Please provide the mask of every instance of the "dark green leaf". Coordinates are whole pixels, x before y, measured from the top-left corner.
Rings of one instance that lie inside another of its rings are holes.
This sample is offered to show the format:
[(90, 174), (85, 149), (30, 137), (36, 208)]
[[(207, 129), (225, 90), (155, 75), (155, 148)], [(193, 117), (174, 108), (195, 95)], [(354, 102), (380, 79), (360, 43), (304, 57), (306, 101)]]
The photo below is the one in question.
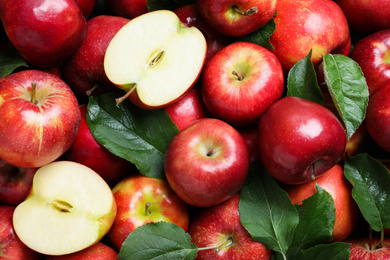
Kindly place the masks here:
[(6, 49), (1, 51), (0, 54), (0, 78), (1, 78), (12, 73), (16, 68), (21, 67), (23, 66), (28, 67), (27, 63), (26, 62), (19, 53), (19, 52), (12, 48), (8, 48)]
[(135, 164), (141, 174), (151, 177), (161, 178), (165, 177), (164, 168), (164, 160), (165, 152), (170, 141), (178, 131), (176, 126), (164, 110), (144, 110), (137, 107), (127, 100), (121, 103), (118, 108), (115, 100), (120, 94), (109, 93), (101, 96), (89, 98), (87, 113), (87, 123), (95, 139), (101, 144), (114, 154), (130, 161)]
[(352, 195), (359, 207), (362, 214), (373, 230), (378, 231), (378, 232), (385, 228), (390, 228), (390, 174), (386, 167), (379, 161), (371, 157), (369, 154), (364, 153), (354, 156), (356, 157), (347, 156), (344, 165), (344, 174), (353, 186)]
[(152, 259), (154, 260), (165, 259), (176, 260), (174, 259), (187, 260), (194, 259), (197, 255), (198, 250), (195, 244), (191, 243), (191, 236), (180, 227), (174, 224), (166, 222), (158, 222), (156, 223), (149, 223), (139, 227), (129, 234), (129, 235), (124, 242), (118, 255), (118, 259), (122, 260), (148, 260)]
[(328, 54), (324, 56), (324, 74), (326, 83), (332, 98), (339, 113), (345, 125), (348, 139), (349, 139), (361, 124), (365, 117), (369, 94), (367, 84), (363, 74), (358, 64), (349, 57), (342, 55), (334, 55)]
[(293, 260), (314, 260), (312, 259), (319, 260), (349, 260), (350, 254), (350, 246), (352, 246), (348, 243), (338, 242), (334, 242), (336, 243), (326, 244), (320, 244), (306, 250), (301, 251), (301, 252), (294, 257)]
[(325, 190), (316, 184), (317, 193), (303, 201), (303, 205), (296, 205), (299, 215), (299, 223), (294, 232), (293, 240), (287, 253), (288, 259), (296, 255), (300, 250), (304, 250), (321, 243), (328, 243), (332, 241), (332, 234), (335, 221), (335, 205), (332, 196)]
[(174, 10), (174, 9), (184, 5), (191, 4), (195, 4), (196, 2), (196, 0), (147, 0), (147, 6), (149, 11), (162, 10)]
[(291, 244), (294, 230), (299, 222), (299, 218), (297, 210), (292, 204), (286, 192), (282, 190), (269, 174), (263, 167), (257, 165), (250, 168), (246, 182), (241, 191), (239, 207), (241, 222), (255, 240), (264, 244), (269, 248), (284, 255)]
[(237, 38), (236, 41), (242, 41), (254, 43), (271, 50), (275, 50), (274, 49), (270, 41), (270, 38), (274, 32), (276, 28), (276, 25), (274, 19), (272, 18), (268, 23), (259, 29), (247, 35), (240, 37)]
[(296, 63), (289, 72), (287, 82), (287, 96), (291, 96), (300, 97), (317, 103), (323, 106), (324, 102), (324, 99), (318, 84), (317, 78), (316, 74), (315, 69), (311, 60), (312, 49), (307, 56), (301, 60)]

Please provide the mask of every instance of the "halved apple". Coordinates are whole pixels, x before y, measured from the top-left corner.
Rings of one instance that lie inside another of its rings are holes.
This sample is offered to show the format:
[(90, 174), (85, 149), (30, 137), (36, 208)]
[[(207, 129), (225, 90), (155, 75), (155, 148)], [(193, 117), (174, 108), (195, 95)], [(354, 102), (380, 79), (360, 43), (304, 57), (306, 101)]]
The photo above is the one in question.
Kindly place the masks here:
[[(105, 53), (104, 64), (105, 72), (110, 81), (128, 93), (123, 98), (129, 97), (132, 102), (142, 108), (149, 109), (161, 108), (175, 101), (194, 85), (200, 74), (205, 60), (207, 47), (205, 37), (197, 27), (185, 27), (174, 12), (167, 10), (159, 10), (144, 14), (133, 19), (120, 29), (111, 41)], [(121, 98), (117, 102), (121, 102)]]
[(13, 217), (14, 230), (23, 243), (32, 249), (46, 255), (61, 255), (76, 252), (86, 248), (98, 242), (110, 229), (116, 215), (116, 204), (112, 191), (105, 181), (95, 172), (82, 164), (68, 161), (57, 161), (39, 168), (34, 177), (31, 192), (24, 202), (16, 207)]

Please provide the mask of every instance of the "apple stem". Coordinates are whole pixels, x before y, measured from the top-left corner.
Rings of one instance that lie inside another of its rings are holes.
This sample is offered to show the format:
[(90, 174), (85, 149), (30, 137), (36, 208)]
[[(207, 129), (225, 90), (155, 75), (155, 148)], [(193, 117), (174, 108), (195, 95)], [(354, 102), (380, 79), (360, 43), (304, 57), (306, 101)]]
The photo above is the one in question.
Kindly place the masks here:
[(312, 170), (311, 179), (314, 180), (315, 180), (315, 165), (313, 162), (312, 166)]
[(134, 84), (127, 93), (123, 96), (116, 99), (116, 105), (118, 108), (120, 103), (121, 103), (130, 96), (132, 92), (136, 89), (136, 84)]
[(215, 247), (215, 252), (217, 253), (225, 247), (228, 247), (232, 245), (233, 244), (234, 244), (232, 237), (229, 237), (227, 240), (216, 248)]
[(245, 11), (245, 12), (240, 10), (238, 7), (238, 6), (235, 5), (233, 8), (234, 10), (235, 11), (240, 14), (242, 15), (249, 16), (258, 12), (258, 8), (257, 7), (253, 7)]
[(151, 215), (152, 211), (151, 213), (151, 210), (149, 210), (149, 207), (152, 206), (150, 205), (155, 203), (148, 202), (146, 203), (145, 204), (145, 216), (147, 216)]
[(98, 87), (98, 85), (94, 85), (92, 88), (86, 91), (86, 95), (89, 96), (93, 93), (93, 91), (97, 89)]
[(209, 157), (213, 156), (216, 152), (216, 150), (217, 149), (213, 148), (209, 150), (206, 155)]
[(36, 89), (37, 83), (35, 82), (33, 82), (31, 83), (32, 87), (31, 98), (31, 102), (35, 105), (39, 104), (38, 103), (38, 100), (36, 98)]
[(243, 77), (236, 72), (237, 71), (232, 71), (232, 74), (237, 77), (238, 81), (241, 81), (245, 78)]
[(380, 246), (381, 249), (384, 245), (383, 246), (384, 236), (384, 229), (381, 230), (380, 243), (379, 247)]

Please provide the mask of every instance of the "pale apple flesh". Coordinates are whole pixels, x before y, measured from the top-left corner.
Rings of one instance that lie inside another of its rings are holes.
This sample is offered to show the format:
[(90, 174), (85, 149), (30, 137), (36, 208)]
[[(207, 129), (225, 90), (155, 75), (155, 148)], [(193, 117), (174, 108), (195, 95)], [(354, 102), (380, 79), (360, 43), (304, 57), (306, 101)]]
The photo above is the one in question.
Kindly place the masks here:
[(64, 161), (58, 161), (43, 166), (35, 174), (31, 193), (26, 200), (16, 207), (13, 217), (13, 223), (16, 234), (27, 246), (38, 252), (48, 255), (61, 255), (76, 252), (95, 244), (109, 231), (116, 214), (116, 204), (111, 189), (107, 184), (96, 172), (85, 166), (74, 162)]
[(195, 27), (187, 27), (182, 24), (176, 14), (171, 11), (162, 10), (147, 13), (132, 20), (120, 29), (110, 43), (105, 54), (104, 67), (107, 76), (111, 82), (127, 92), (132, 91), (142, 106), (155, 108), (162, 107), (178, 99), (192, 86), (198, 77), (203, 66), (206, 54), (206, 40), (200, 30)]

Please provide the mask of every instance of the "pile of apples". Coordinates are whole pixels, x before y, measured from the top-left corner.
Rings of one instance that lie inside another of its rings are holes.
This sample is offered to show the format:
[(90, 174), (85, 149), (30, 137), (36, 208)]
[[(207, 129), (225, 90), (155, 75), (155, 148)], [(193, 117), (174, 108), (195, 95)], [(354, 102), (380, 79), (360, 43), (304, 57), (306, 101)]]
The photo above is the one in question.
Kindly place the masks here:
[[(344, 170), (355, 155), (370, 154), (385, 170), (383, 203), (390, 202), (390, 174), (388, 169), (390, 154), (390, 1), (340, 0), (169, 0), (165, 1), (137, 0), (0, 0), (0, 19), (2, 23), (0, 54), (0, 259), (147, 259), (145, 251), (131, 246), (134, 241), (144, 245), (153, 240), (163, 259), (299, 259), (283, 248), (279, 252), (265, 239), (255, 235), (247, 220), (248, 187), (254, 186), (252, 174), (259, 166), (276, 186), (269, 185), (272, 195), (289, 197), (288, 206), (271, 204), (271, 208), (298, 207), (323, 190), (330, 194), (334, 212), (328, 242), (343, 242), (349, 247), (337, 259), (390, 259), (390, 219), (386, 218), (380, 231), (371, 226), (353, 190), (355, 182), (346, 177)], [(187, 236), (196, 255), (181, 256), (164, 239), (158, 240), (160, 231), (178, 239)], [(329, 66), (340, 57), (356, 66), (356, 72), (346, 72), (333, 83), (331, 73), (346, 70)], [(166, 230), (159, 226), (152, 233), (150, 223), (173, 224)], [(338, 100), (337, 94), (348, 93), (343, 101)], [(378, 211), (384, 212), (390, 205), (384, 204)], [(246, 199), (240, 203), (244, 187)], [(361, 101), (357, 107), (350, 98)], [(341, 87), (332, 91), (331, 84)]]

